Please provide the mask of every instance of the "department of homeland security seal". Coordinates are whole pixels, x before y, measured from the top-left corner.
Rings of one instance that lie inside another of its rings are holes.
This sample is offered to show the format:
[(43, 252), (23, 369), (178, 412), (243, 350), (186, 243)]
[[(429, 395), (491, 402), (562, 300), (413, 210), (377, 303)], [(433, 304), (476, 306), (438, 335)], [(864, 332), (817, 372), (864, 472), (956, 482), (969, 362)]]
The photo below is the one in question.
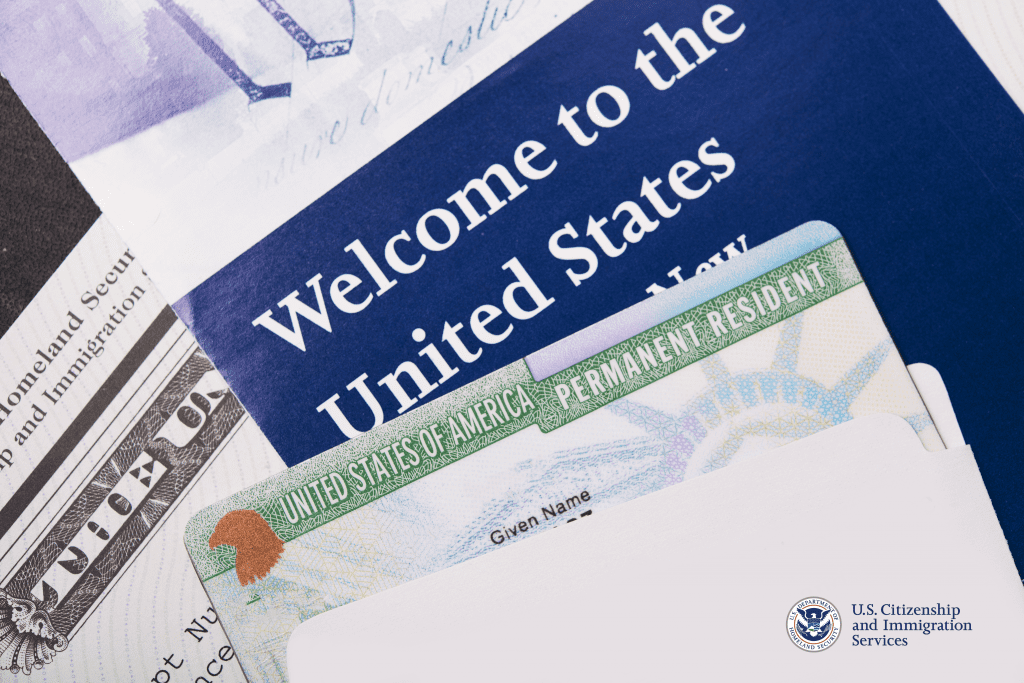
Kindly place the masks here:
[(841, 629), (841, 621), (839, 613), (831, 603), (819, 597), (810, 597), (797, 602), (790, 611), (787, 621), (787, 631), (792, 642), (802, 650), (814, 652), (825, 650), (837, 642)]

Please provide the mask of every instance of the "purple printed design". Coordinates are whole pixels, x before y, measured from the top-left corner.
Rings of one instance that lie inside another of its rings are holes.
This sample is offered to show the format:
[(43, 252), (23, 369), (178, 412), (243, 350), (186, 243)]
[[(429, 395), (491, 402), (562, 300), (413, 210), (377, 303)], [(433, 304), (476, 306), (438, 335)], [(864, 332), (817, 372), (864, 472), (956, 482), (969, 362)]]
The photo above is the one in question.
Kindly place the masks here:
[(184, 10), (170, 0), (156, 0), (160, 5), (181, 27), (185, 32), (203, 51), (248, 97), (251, 103), (266, 99), (291, 96), (291, 83), (284, 83), (262, 87), (258, 85), (223, 51)]
[[(309, 60), (345, 55), (352, 49), (355, 13), (354, 0), (338, 0), (338, 26), (308, 28), (328, 33), (340, 29), (347, 33), (341, 36), (324, 35), (329, 40), (318, 41), (275, 0), (229, 0), (229, 15), (237, 14), (239, 31), (216, 31), (216, 22), (207, 22), (203, 11), (187, 8), (173, 0), (11, 0), (0, 18), (0, 35), (4, 36), (0, 54), (0, 67), (66, 160), (73, 161), (125, 139), (238, 88), (247, 98), (238, 100), (238, 107), (291, 95), (291, 83), (258, 84), (261, 75), (278, 68), (280, 45), (266, 31), (276, 23), (281, 42), (297, 42)], [(233, 45), (223, 37), (229, 32), (233, 39), (242, 34), (251, 42)], [(253, 17), (250, 9), (263, 10)]]
[[(273, 0), (257, 0), (305, 51), (308, 60), (339, 56), (346, 54), (351, 50), (352, 38), (319, 42), (315, 40), (285, 11), (281, 5)], [(355, 15), (354, 0), (349, 0), (352, 16), (352, 24), (354, 28)]]
[[(665, 486), (696, 475), (709, 472), (729, 464), (749, 438), (760, 438), (782, 445), (852, 419), (850, 408), (870, 381), (879, 371), (893, 347), (891, 340), (882, 340), (867, 353), (832, 388), (798, 373), (797, 366), (803, 329), (803, 314), (799, 314), (781, 324), (780, 337), (770, 369), (732, 373), (717, 354), (700, 362), (708, 384), (707, 390), (687, 403), (679, 415), (672, 415), (629, 399), (621, 399), (607, 406), (611, 412), (642, 428), (663, 445)], [(711, 451), (697, 472), (688, 472), (691, 457), (701, 447)], [(927, 414), (915, 414), (906, 418), (919, 433), (933, 424)], [(729, 429), (710, 445), (704, 443), (710, 432), (726, 424)]]

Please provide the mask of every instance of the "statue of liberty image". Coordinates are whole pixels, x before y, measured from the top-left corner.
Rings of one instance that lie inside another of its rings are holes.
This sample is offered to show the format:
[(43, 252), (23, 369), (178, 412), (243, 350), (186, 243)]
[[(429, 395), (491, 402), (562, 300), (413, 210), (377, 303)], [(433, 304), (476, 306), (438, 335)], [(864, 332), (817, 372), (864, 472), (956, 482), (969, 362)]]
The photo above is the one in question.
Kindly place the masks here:
[[(707, 386), (673, 411), (651, 407), (635, 394), (613, 402), (603, 409), (642, 429), (649, 437), (641, 442), (634, 438), (565, 450), (541, 462), (524, 462), (522, 468), (534, 468), (523, 483), (484, 512), (449, 550), (448, 562), (458, 562), (490, 551), (478, 541), (488, 529), (497, 528), (524, 507), (524, 501), (536, 501), (538, 506), (553, 496), (552, 481), (565, 491), (586, 487), (594, 502), (602, 507), (618, 504), (718, 469), (740, 459), (762, 453), (852, 419), (851, 407), (895, 350), (892, 341), (887, 337), (874, 345), (830, 387), (797, 371), (806, 314), (799, 314), (782, 323), (769, 368), (735, 372), (730, 370), (721, 352), (698, 362)], [(933, 424), (929, 415), (923, 413), (903, 416), (918, 434)]]

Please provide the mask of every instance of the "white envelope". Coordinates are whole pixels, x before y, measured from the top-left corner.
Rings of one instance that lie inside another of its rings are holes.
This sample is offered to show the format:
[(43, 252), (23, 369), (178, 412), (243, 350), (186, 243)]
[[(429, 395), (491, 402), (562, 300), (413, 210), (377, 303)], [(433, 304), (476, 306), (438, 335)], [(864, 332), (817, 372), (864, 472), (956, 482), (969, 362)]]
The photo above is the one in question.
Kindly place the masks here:
[[(310, 619), (293, 632), (288, 649), (289, 679), (295, 683), (331, 680), (386, 681), (469, 681), (792, 680), (896, 680), (1020, 680), (1024, 672), (1024, 589), (968, 445), (930, 454), (904, 419), (882, 414), (854, 420), (744, 462), (658, 492)], [(811, 597), (824, 598), (839, 611), (838, 637), (830, 648), (810, 653), (790, 643), (789, 616), (798, 602)], [(885, 614), (884, 605), (960, 609), (956, 617)], [(883, 630), (890, 623), (919, 623), (956, 621), (962, 630)], [(873, 646), (855, 645), (855, 639), (875, 639)], [(859, 628), (877, 618), (877, 630)]]
[(946, 448), (952, 448), (967, 445), (963, 436), (945, 385), (938, 370), (932, 366), (924, 363), (915, 363), (906, 367), (925, 405)]

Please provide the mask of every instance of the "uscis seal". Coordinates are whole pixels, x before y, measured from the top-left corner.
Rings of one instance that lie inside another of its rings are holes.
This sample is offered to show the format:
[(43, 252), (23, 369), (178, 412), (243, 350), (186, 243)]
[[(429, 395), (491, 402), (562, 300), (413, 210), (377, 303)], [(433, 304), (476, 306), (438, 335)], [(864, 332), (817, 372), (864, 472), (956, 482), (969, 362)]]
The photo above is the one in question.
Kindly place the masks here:
[(831, 603), (819, 597), (808, 597), (796, 603), (790, 611), (787, 621), (787, 631), (792, 642), (802, 650), (814, 652), (824, 650), (832, 646), (838, 639), (841, 629), (841, 621), (839, 613)]

